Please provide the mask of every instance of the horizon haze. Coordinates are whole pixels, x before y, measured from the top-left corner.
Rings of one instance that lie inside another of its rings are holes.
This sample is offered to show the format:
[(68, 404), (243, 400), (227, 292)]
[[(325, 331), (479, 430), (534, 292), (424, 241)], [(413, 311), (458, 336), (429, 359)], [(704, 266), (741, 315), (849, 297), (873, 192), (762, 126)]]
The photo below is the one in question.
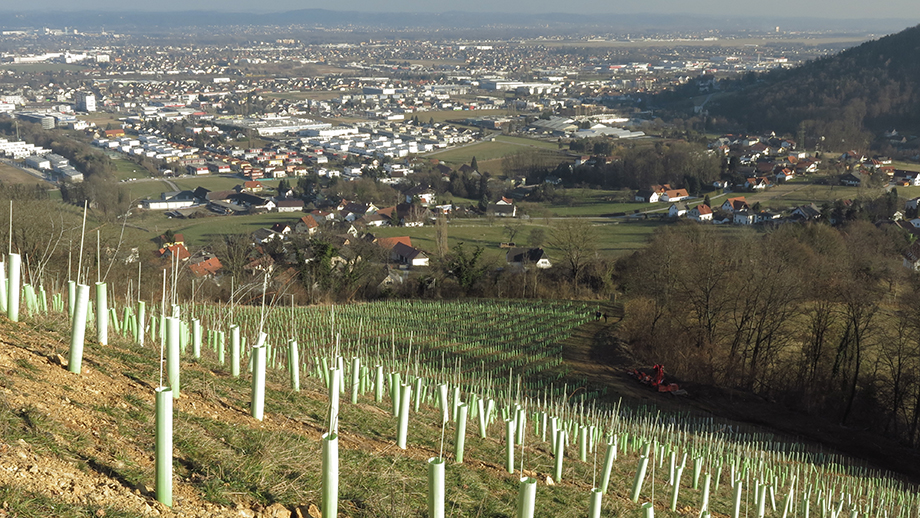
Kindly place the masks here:
[[(379, 2), (367, 0), (354, 0), (344, 11), (367, 13), (477, 13), (574, 14), (679, 15), (719, 18), (745, 18), (762, 17), (779, 19), (787, 18), (848, 19), (887, 19), (920, 22), (920, 3), (913, 0), (891, 0), (884, 2), (866, 2), (858, 0), (810, 0), (806, 2), (787, 0), (769, 3), (754, 3), (728, 2), (724, 0), (702, 0), (693, 3), (690, 10), (687, 2), (675, 0), (620, 0), (613, 2), (601, 0), (589, 0), (573, 4), (563, 4), (549, 0), (508, 0), (497, 2), (486, 0), (473, 0), (461, 5), (445, 0), (418, 1), (414, 0), (391, 0), (384, 10)], [(103, 12), (151, 12), (214, 11), (245, 13), (274, 13), (312, 9), (328, 9), (329, 3), (313, 1), (270, 0), (256, 4), (241, 0), (202, 0), (191, 3), (180, 0), (165, 0), (139, 5), (107, 6)], [(85, 0), (37, 0), (10, 12), (34, 13), (87, 12), (100, 11), (99, 4)]]

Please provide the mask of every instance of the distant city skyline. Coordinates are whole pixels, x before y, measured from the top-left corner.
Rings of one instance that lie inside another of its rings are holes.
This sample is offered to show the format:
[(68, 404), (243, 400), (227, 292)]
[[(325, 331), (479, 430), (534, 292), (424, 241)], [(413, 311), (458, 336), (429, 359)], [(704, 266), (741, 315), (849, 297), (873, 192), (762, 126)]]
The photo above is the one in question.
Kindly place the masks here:
[(920, 3), (915, 0), (887, 0), (883, 2), (867, 2), (863, 0), (777, 0), (773, 2), (744, 2), (720, 0), (618, 0), (586, 0), (570, 3), (561, 3), (556, 0), (471, 0), (461, 3), (445, 0), (391, 0), (385, 4), (370, 0), (353, 0), (345, 4), (330, 4), (326, 2), (286, 0), (267, 0), (257, 3), (241, 0), (200, 0), (196, 1), (168, 0), (138, 4), (101, 4), (84, 0), (35, 0), (26, 4), (1, 7), (0, 11), (117, 11), (121, 12), (142, 11), (169, 11), (214, 10), (238, 12), (279, 12), (304, 9), (325, 9), (337, 11), (439, 13), (452, 11), (510, 13), (521, 11), (529, 13), (615, 14), (688, 15), (717, 18), (734, 17), (796, 18), (805, 17), (836, 19), (900, 19), (912, 25), (920, 22)]

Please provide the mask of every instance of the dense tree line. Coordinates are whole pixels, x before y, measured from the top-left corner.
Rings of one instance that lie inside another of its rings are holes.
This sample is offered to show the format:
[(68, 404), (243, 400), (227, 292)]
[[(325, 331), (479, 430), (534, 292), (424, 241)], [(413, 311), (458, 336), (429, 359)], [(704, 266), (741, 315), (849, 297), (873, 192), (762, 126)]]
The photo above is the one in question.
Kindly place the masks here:
[(722, 86), (733, 94), (713, 99), (710, 112), (742, 123), (751, 130), (772, 130), (786, 134), (806, 136), (802, 144), (812, 147), (824, 137), (823, 145), (833, 149), (865, 148), (872, 138), (872, 133), (890, 129), (914, 129), (920, 112), (920, 62), (913, 58), (920, 50), (920, 25), (875, 41), (868, 42), (834, 56), (821, 58), (790, 70), (778, 70), (762, 76), (749, 75)]
[(572, 166), (568, 163), (561, 163), (553, 170), (541, 169), (533, 170), (528, 176), (528, 183), (539, 183), (551, 176), (556, 178), (566, 187), (579, 186), (608, 189), (648, 189), (651, 185), (668, 184), (675, 188), (686, 188), (693, 194), (711, 190), (709, 186), (719, 177), (722, 167), (720, 159), (701, 145), (678, 140), (657, 142), (653, 145), (628, 145), (610, 150), (614, 154), (608, 164), (601, 156), (591, 165)]
[[(66, 133), (61, 130), (45, 130), (38, 124), (18, 121), (18, 133), (21, 139), (39, 146), (50, 149), (55, 153), (67, 158), (76, 169), (84, 174), (85, 182), (63, 185), (61, 189), (62, 197), (65, 202), (82, 205), (85, 200), (95, 209), (99, 210), (104, 218), (111, 220), (127, 211), (130, 206), (130, 201), (126, 188), (118, 183), (114, 175), (116, 168), (114, 162), (103, 152), (95, 148), (78, 134)], [(0, 121), (0, 132), (10, 136), (17, 135), (17, 122), (9, 121)]]
[(622, 333), (645, 361), (663, 363), (679, 378), (751, 391), (805, 410), (820, 412), (844, 422), (894, 434), (916, 446), (920, 440), (920, 308), (918, 297), (919, 277), (901, 266), (900, 252), (911, 242), (897, 227), (878, 227), (866, 221), (853, 221), (837, 229), (826, 225), (785, 225), (765, 234), (752, 232), (729, 237), (705, 226), (681, 225), (665, 228), (655, 236), (649, 246), (618, 264), (618, 276), (629, 297)]
[(113, 174), (116, 169), (112, 160), (104, 153), (92, 147), (90, 143), (83, 139), (78, 139), (76, 134), (67, 134), (61, 130), (45, 130), (38, 124), (22, 121), (17, 121), (7, 120), (0, 122), (0, 131), (6, 135), (14, 137), (18, 134), (22, 140), (51, 150), (55, 153), (67, 158), (74, 166), (86, 176)]

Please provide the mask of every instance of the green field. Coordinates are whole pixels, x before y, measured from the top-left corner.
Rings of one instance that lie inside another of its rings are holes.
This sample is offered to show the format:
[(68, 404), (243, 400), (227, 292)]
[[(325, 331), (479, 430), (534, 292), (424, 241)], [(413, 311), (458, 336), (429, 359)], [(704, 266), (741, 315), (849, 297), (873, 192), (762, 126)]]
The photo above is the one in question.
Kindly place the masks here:
[(493, 116), (504, 116), (509, 114), (508, 110), (500, 109), (496, 110), (438, 110), (419, 112), (413, 115), (418, 116), (419, 121), (423, 123), (427, 123), (433, 119), (436, 122), (443, 122), (451, 120), (463, 120), (470, 118)]
[(430, 153), (426, 156), (432, 157), (448, 163), (459, 164), (469, 163), (474, 156), (479, 161), (485, 161), (499, 159), (522, 152), (542, 151), (546, 153), (563, 155), (556, 143), (517, 137), (497, 136), (492, 140), (488, 140), (452, 149)]
[(872, 189), (860, 187), (850, 187), (838, 185), (828, 185), (784, 183), (758, 193), (737, 193), (728, 196), (744, 196), (750, 205), (759, 202), (765, 207), (769, 207), (773, 209), (784, 209), (810, 203), (814, 203), (820, 207), (823, 203), (830, 203), (839, 199), (853, 199), (861, 197), (874, 197), (883, 193), (884, 189)]
[(146, 178), (149, 176), (146, 170), (135, 163), (125, 158), (118, 154), (109, 155), (116, 167), (115, 178), (119, 180)]
[(245, 180), (235, 177), (215, 176), (207, 175), (205, 176), (178, 178), (171, 179), (171, 181), (184, 190), (193, 190), (200, 186), (213, 191), (229, 190), (238, 185), (242, 185)]
[(125, 184), (131, 199), (160, 199), (160, 195), (171, 190), (165, 182), (158, 180), (146, 181), (129, 182)]
[(51, 185), (24, 171), (16, 167), (1, 163), (0, 164), (0, 182), (6, 185), (23, 184), (23, 185), (40, 184), (51, 188)]
[(631, 193), (625, 193), (621, 191), (609, 190), (581, 189), (574, 188), (556, 191), (571, 200), (567, 203), (552, 204), (538, 203), (520, 203), (521, 209), (532, 215), (546, 213), (556, 216), (575, 216), (596, 217), (620, 213), (631, 213), (638, 210), (660, 209), (670, 205), (660, 204), (654, 204), (632, 201)]
[[(484, 258), (499, 262), (504, 261), (506, 250), (498, 247), (500, 243), (509, 241), (509, 234), (506, 225), (516, 228), (515, 243), (520, 246), (528, 246), (530, 233), (535, 228), (543, 229), (547, 237), (551, 234), (553, 221), (542, 218), (527, 221), (497, 218), (491, 224), (483, 217), (473, 219), (454, 219), (448, 226), (448, 245), (452, 248), (461, 243), (471, 246), (479, 246), (485, 249)], [(592, 218), (588, 219), (595, 229), (598, 237), (596, 245), (600, 254), (610, 257), (617, 257), (638, 249), (645, 245), (653, 232), (664, 223), (658, 219), (628, 222), (606, 218)], [(413, 246), (432, 253), (436, 248), (435, 241), (435, 230), (433, 226), (425, 227), (383, 227), (372, 230), (375, 236), (380, 237), (411, 236)], [(552, 261), (559, 257), (558, 251), (545, 244), (543, 244)]]

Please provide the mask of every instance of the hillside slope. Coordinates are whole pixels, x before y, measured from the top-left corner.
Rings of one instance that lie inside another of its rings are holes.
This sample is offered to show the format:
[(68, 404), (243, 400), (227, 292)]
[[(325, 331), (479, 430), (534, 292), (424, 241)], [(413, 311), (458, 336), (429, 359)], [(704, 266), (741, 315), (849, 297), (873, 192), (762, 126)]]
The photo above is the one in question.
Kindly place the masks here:
[(836, 149), (865, 146), (875, 133), (896, 128), (902, 131), (919, 130), (920, 97), (920, 25), (898, 33), (865, 43), (836, 55), (816, 60), (790, 70), (775, 71), (759, 77), (750, 76), (728, 84), (729, 94), (713, 99), (710, 113), (743, 123), (752, 130), (769, 130), (792, 135), (806, 135), (806, 146), (812, 149), (819, 138), (826, 137), (822, 147)]
[[(153, 492), (153, 394), (159, 378), (158, 347), (139, 348), (113, 337), (110, 347), (87, 343), (82, 375), (70, 374), (64, 366), (68, 340), (64, 319), (51, 317), (21, 324), (0, 319), (0, 516), (111, 517), (163, 516), (190, 517), (317, 517), (320, 498), (320, 442), (328, 399), (319, 380), (307, 377), (300, 393), (291, 392), (284, 372), (269, 371), (265, 421), (255, 421), (249, 414), (249, 378), (234, 379), (209, 353), (200, 361), (182, 361), (183, 395), (176, 401), (174, 440), (174, 506), (170, 509), (156, 502)], [(411, 415), (409, 449), (401, 450), (395, 446), (395, 422), (388, 398), (378, 404), (370, 393), (353, 405), (342, 400), (340, 442), (340, 517), (425, 516), (427, 459), (443, 454), (447, 461), (447, 500), (451, 516), (513, 516), (520, 471), (512, 475), (504, 468), (504, 423), (498, 418), (484, 440), (477, 435), (476, 418), (469, 418), (464, 464), (453, 463), (453, 424), (442, 434), (439, 410), (426, 404)], [(798, 418), (782, 414), (766, 402), (743, 396), (733, 399), (706, 387), (690, 386), (691, 395), (685, 399), (659, 394), (623, 375), (623, 368), (636, 363), (613, 335), (621, 307), (603, 306), (613, 318), (584, 324), (563, 344), (574, 375), (592, 383), (607, 383), (610, 401), (619, 399), (697, 415), (736, 414), (744, 420), (753, 411), (768, 431), (796, 432), (784, 427)], [(529, 431), (523, 453), (525, 473), (538, 479), (539, 516), (570, 517), (585, 516), (590, 489), (596, 485), (597, 458), (580, 463), (575, 442), (567, 449), (563, 479), (548, 484), (554, 463), (548, 444)], [(636, 444), (630, 453), (625, 447), (620, 461), (614, 464), (610, 493), (603, 498), (603, 516), (621, 516), (638, 510), (628, 497), (637, 459)], [(666, 472), (653, 473), (655, 511), (660, 517), (697, 516), (701, 490), (681, 488), (681, 505), (672, 513)], [(723, 516), (730, 506), (731, 490), (725, 486), (712, 494), (714, 515)], [(817, 427), (809, 437), (839, 430)], [(814, 421), (803, 421), (796, 426), (814, 426)], [(848, 440), (865, 440), (855, 433)]]
[(871, 431), (841, 425), (835, 416), (813, 415), (791, 409), (782, 404), (748, 392), (683, 381), (666, 374), (666, 380), (677, 383), (689, 393), (684, 397), (676, 397), (666, 393), (659, 393), (627, 374), (627, 369), (640, 368), (650, 372), (651, 363), (645, 363), (633, 356), (628, 346), (617, 337), (616, 327), (623, 314), (622, 306), (609, 305), (605, 308), (614, 318), (608, 323), (598, 321), (582, 325), (573, 336), (564, 342), (566, 363), (573, 369), (573, 376), (607, 387), (608, 402), (615, 403), (619, 398), (628, 406), (653, 405), (661, 411), (725, 419), (734, 426), (750, 427), (801, 442), (812, 444), (828, 452), (838, 452), (855, 459), (857, 463), (876, 469), (892, 472), (914, 481), (920, 481), (920, 452)]
[[(0, 509), (0, 516), (113, 517), (162, 516), (197, 517), (280, 517), (316, 515), (320, 499), (320, 442), (328, 399), (318, 379), (306, 378), (299, 393), (291, 392), (284, 373), (269, 371), (264, 422), (249, 416), (249, 377), (233, 378), (212, 357), (182, 363), (182, 396), (175, 402), (174, 457), (174, 505), (170, 509), (156, 502), (154, 492), (154, 391), (158, 378), (158, 347), (139, 348), (113, 337), (110, 347), (87, 342), (82, 375), (70, 374), (64, 366), (69, 341), (64, 320), (51, 318), (29, 323), (12, 323), (0, 316)], [(395, 444), (395, 422), (388, 399), (376, 404), (371, 393), (352, 406), (343, 399), (340, 435), (340, 516), (417, 516), (425, 507), (426, 460), (439, 455), (442, 440), (439, 411), (425, 404), (411, 416), (409, 448), (401, 451)], [(453, 425), (447, 427), (443, 450), (449, 462), (447, 498), (455, 516), (508, 516), (514, 512), (519, 474), (509, 474), (503, 464), (503, 424), (500, 419), (491, 426), (487, 440), (478, 436), (475, 417), (468, 424), (464, 465), (453, 464)], [(583, 516), (596, 469), (591, 463), (567, 459), (563, 480), (545, 486), (554, 462), (546, 443), (530, 439), (524, 450), (525, 473), (540, 480), (540, 501), (548, 516)], [(604, 500), (604, 512), (620, 514), (633, 506), (626, 497), (633, 459), (614, 468), (611, 493)]]

